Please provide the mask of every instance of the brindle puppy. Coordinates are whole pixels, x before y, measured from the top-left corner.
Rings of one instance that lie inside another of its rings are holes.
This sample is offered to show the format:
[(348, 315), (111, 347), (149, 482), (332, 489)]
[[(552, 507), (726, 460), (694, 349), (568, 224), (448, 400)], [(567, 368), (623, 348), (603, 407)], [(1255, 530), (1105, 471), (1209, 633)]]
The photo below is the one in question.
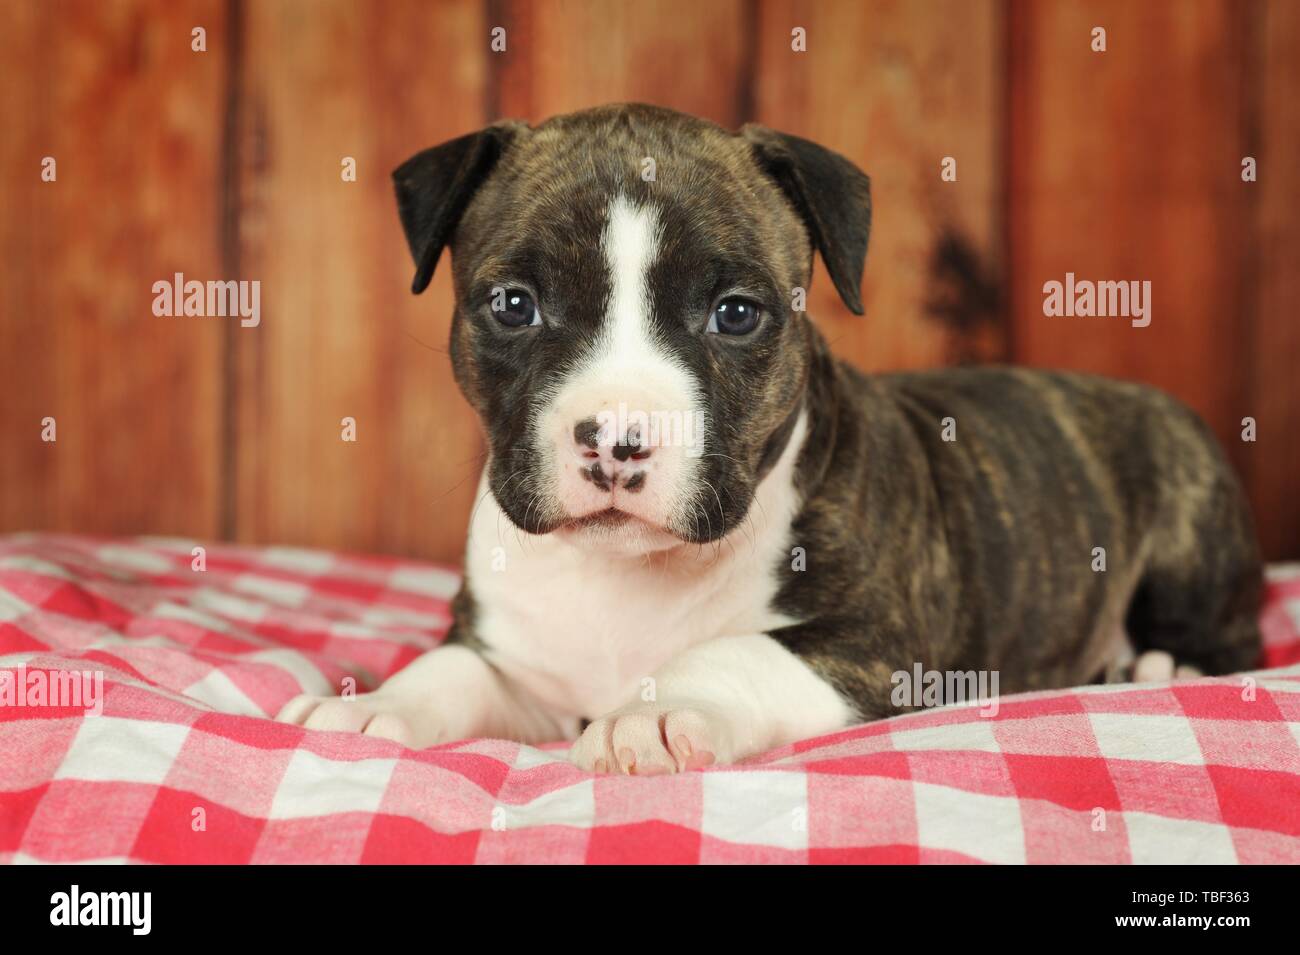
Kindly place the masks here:
[(1260, 561), (1241, 489), (1206, 427), (1180, 403), (1149, 388), (1080, 375), (995, 368), (867, 376), (835, 360), (811, 320), (792, 307), (819, 251), (841, 297), (857, 313), (870, 221), (869, 180), (847, 160), (815, 144), (753, 125), (733, 135), (709, 123), (649, 106), (612, 106), (556, 118), (536, 128), (505, 122), (418, 154), (395, 172), (399, 209), (417, 268), (414, 291), (427, 286), (444, 245), (451, 245), (457, 301), (450, 345), (456, 378), (484, 424), (490, 452), (470, 530), (465, 577), (448, 642), (357, 701), (298, 697), (281, 717), (310, 727), (357, 730), (421, 745), (473, 735), (508, 735), (528, 741), (577, 738), (573, 759), (593, 771), (670, 772), (740, 758), (786, 742), (899, 712), (892, 698), (897, 672), (997, 670), (1002, 692), (1087, 683), (1118, 663), (1131, 642), (1155, 677), (1172, 677), (1173, 661), (1213, 674), (1251, 666), (1259, 651)]

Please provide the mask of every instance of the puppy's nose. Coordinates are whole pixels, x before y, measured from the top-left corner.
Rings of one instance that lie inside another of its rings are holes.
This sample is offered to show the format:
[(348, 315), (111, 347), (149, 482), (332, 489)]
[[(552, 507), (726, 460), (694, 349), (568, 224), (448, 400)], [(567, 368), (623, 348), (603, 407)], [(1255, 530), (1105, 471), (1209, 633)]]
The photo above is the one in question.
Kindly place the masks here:
[(597, 449), (600, 443), (601, 431), (600, 425), (595, 417), (588, 417), (578, 422), (574, 428), (573, 435), (576, 443), (593, 451)]
[(651, 449), (643, 447), (638, 427), (632, 424), (624, 434), (615, 436), (609, 433), (595, 417), (587, 417), (578, 422), (573, 429), (574, 442), (584, 449), (584, 457), (594, 460), (610, 458), (622, 464), (630, 459), (638, 461), (645, 460), (651, 456)]

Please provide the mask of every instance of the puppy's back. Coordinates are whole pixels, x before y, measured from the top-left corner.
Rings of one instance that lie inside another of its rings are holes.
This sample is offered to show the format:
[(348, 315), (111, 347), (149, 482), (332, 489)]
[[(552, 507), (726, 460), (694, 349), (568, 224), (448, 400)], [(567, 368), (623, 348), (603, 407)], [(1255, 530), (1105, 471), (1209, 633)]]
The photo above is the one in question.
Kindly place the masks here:
[[(942, 503), (943, 532), (961, 567), (963, 598), (958, 643), (1011, 672), (1011, 684), (1040, 685), (1090, 680), (1105, 666), (1121, 629), (1139, 652), (1158, 648), (1208, 673), (1227, 672), (1254, 664), (1260, 642), (1255, 620), (1263, 577), (1252, 519), (1239, 482), (1212, 432), (1190, 408), (1156, 388), (1084, 374), (991, 367), (883, 375), (868, 380), (898, 407), (923, 448), (935, 490)], [(1085, 621), (1079, 629), (1062, 633), (1062, 621)]]

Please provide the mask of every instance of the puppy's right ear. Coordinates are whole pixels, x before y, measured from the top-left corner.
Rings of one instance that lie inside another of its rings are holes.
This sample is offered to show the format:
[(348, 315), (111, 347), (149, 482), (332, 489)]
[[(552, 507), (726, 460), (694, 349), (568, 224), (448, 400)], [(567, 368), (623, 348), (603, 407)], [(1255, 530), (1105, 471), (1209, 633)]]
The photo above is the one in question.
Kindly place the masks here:
[(420, 152), (398, 167), (393, 174), (399, 214), (416, 268), (411, 290), (418, 295), (429, 285), (441, 253), (472, 198), (522, 124), (509, 122), (497, 124)]

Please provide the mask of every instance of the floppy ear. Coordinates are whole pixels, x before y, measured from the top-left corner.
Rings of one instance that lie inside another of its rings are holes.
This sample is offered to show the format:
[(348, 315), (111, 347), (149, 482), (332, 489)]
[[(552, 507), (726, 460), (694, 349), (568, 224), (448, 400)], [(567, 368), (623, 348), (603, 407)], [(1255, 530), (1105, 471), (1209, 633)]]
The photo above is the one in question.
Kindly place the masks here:
[(869, 178), (847, 159), (810, 141), (753, 124), (742, 127), (742, 134), (750, 143), (759, 166), (779, 184), (800, 214), (842, 300), (855, 314), (863, 314), (860, 285), (868, 244), (871, 215)]
[(393, 174), (399, 213), (409, 247), (417, 268), (412, 285), (413, 293), (419, 294), (428, 286), (441, 253), (473, 196), (519, 128), (517, 124), (498, 124), (420, 152), (398, 167)]

